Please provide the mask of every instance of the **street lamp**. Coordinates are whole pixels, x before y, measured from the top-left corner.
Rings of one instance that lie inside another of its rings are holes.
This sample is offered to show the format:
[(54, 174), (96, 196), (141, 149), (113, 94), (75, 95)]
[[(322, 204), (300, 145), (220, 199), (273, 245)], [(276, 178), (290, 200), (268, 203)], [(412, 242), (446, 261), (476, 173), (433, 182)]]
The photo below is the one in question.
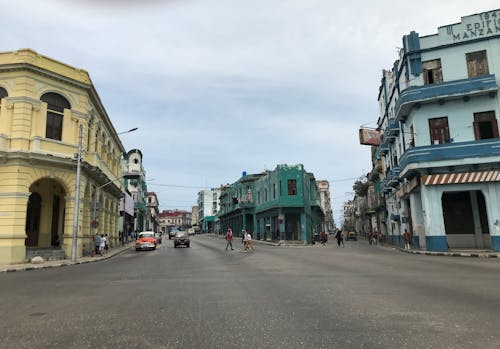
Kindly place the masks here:
[[(72, 248), (72, 254), (71, 258), (72, 262), (76, 262), (77, 248), (78, 225), (79, 217), (80, 184), (81, 170), (82, 149), (83, 129), (83, 125), (81, 124), (79, 125), (78, 146), (78, 151), (76, 155), (77, 161), (77, 169), (75, 189), (75, 201), (73, 219)], [(127, 131), (117, 133), (117, 135), (132, 132), (139, 128), (135, 127)], [(109, 184), (122, 177), (116, 179), (107, 183), (99, 188)], [(94, 216), (95, 214), (95, 206), (94, 208)]]
[(117, 133), (117, 135), (123, 134), (135, 131), (139, 128), (137, 127), (131, 129), (130, 130)]

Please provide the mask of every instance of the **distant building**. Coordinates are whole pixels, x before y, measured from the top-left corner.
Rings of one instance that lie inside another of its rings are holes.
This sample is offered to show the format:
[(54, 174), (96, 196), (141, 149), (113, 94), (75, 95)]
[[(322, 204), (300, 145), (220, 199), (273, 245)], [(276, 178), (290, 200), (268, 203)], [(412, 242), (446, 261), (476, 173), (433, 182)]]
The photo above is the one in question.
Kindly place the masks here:
[(197, 206), (193, 206), (191, 210), (191, 214), (192, 226), (195, 231), (195, 232), (199, 232), (198, 220), (199, 214), (199, 207)]
[(176, 210), (164, 210), (159, 214), (159, 218), (162, 222), (162, 223), (167, 229), (173, 227), (191, 227), (192, 223), (191, 213), (190, 211), (180, 210), (174, 209)]
[(323, 231), (329, 233), (334, 231), (334, 225), (333, 214), (331, 206), (331, 200), (329, 184), (328, 180), (319, 180), (316, 181), (318, 189), (320, 201), (320, 206), (323, 212), (324, 216)]
[(159, 202), (156, 193), (152, 192), (147, 192), (146, 213), (146, 225), (145, 230), (149, 231), (160, 232), (159, 207)]
[(403, 47), (391, 69), (383, 72), (378, 97), (380, 112), (378, 127), (382, 134), (382, 141), (377, 150), (377, 156), (381, 159), (382, 167), (376, 174), (380, 176), (380, 190), (385, 194), (387, 215), (384, 223), (389, 243), (402, 244), (402, 234), (406, 228), (415, 238), (414, 244), (433, 251), (443, 251), (449, 248), (489, 248), (500, 252), (500, 143), (497, 117), (500, 112), (498, 85), (500, 81), (500, 27), (500, 10), (493, 10), (463, 17), (460, 22), (439, 27), (437, 34), (422, 36), (413, 31), (403, 37)]
[(314, 175), (304, 170), (303, 165), (278, 165), (275, 170), (256, 174), (244, 174), (240, 179), (222, 190), (220, 199), (221, 203), (221, 211), (219, 215), (221, 232), (225, 232), (230, 227), (238, 236), (243, 229), (248, 230), (258, 239), (294, 240), (306, 242), (311, 242), (313, 235), (321, 231), (324, 223), (324, 215), (321, 209), (319, 194)]
[(220, 205), (219, 198), (221, 190), (220, 188), (214, 188), (210, 189), (201, 190), (198, 194), (197, 205), (198, 203), (198, 227), (202, 233), (215, 233), (215, 223), (217, 215), (220, 209)]
[(141, 151), (138, 149), (133, 149), (126, 153), (124, 156), (122, 167), (123, 169), (123, 173), (132, 179), (125, 179), (125, 186), (127, 190), (131, 195), (134, 202), (134, 231), (139, 232), (146, 230), (146, 220), (147, 208), (146, 206), (147, 194), (146, 173), (142, 165), (143, 156)]

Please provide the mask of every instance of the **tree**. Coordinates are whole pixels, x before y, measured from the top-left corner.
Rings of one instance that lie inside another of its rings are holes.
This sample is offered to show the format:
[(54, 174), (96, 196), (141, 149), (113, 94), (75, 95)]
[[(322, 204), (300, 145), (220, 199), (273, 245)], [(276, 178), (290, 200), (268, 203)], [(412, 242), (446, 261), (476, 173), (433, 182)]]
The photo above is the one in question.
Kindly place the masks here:
[(354, 190), (357, 196), (362, 197), (366, 197), (368, 193), (368, 187), (369, 187), (368, 183), (364, 182), (360, 180), (358, 180), (354, 183), (353, 187), (353, 191)]

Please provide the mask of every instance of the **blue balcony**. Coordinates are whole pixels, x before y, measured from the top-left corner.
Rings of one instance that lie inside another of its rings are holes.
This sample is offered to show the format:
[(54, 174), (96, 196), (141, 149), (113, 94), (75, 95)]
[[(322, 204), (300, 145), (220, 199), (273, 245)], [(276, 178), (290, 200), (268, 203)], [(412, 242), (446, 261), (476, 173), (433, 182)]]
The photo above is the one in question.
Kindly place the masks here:
[(399, 184), (400, 174), (400, 167), (398, 166), (394, 166), (389, 172), (390, 174), (389, 179), (387, 184), (392, 187), (394, 187), (398, 185)]
[(500, 138), (464, 142), (424, 146), (407, 149), (400, 159), (399, 163), (401, 171), (401, 176), (405, 177), (413, 170), (444, 166), (450, 166), (482, 163), (495, 162), (500, 162)]
[(389, 119), (388, 122), (388, 126), (386, 130), (389, 137), (396, 137), (399, 133), (400, 129), (399, 128), (399, 122), (395, 119)]
[(389, 151), (389, 147), (387, 143), (384, 142), (380, 145), (379, 150), (380, 154), (383, 155), (387, 154)]
[(498, 89), (494, 74), (471, 78), (463, 79), (421, 86), (416, 86), (410, 87), (402, 91), (396, 105), (396, 117), (398, 121), (405, 120), (407, 116), (413, 108), (426, 103), (430, 103), (438, 101), (442, 101), (496, 93)]

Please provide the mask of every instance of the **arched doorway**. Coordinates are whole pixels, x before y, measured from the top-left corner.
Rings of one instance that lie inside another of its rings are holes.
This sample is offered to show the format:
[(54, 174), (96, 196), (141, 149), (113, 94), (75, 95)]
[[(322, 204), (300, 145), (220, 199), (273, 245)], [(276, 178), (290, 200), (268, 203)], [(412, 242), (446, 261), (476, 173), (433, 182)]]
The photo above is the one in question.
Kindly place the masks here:
[(29, 189), (30, 193), (26, 215), (26, 247), (51, 248), (59, 248), (63, 243), (64, 230), (65, 220), (64, 221), (66, 202), (65, 200), (66, 192), (62, 184), (53, 178), (42, 178), (33, 183)]
[(41, 206), (41, 196), (37, 192), (33, 192), (29, 197), (27, 209), (25, 231), (27, 235), (25, 245), (30, 247), (38, 245), (39, 233), (40, 226)]

